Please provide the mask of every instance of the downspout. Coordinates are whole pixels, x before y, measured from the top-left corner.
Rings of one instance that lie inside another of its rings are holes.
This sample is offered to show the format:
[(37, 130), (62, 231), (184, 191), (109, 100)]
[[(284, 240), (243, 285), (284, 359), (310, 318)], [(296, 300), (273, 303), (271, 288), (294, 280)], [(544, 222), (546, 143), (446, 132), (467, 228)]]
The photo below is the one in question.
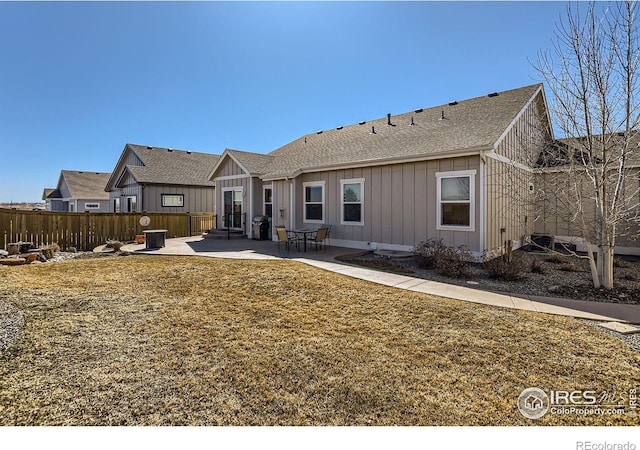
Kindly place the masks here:
[(290, 177), (287, 177), (287, 181), (289, 182), (290, 196), (290, 215), (289, 213), (290, 227), (291, 229), (295, 228), (295, 220), (294, 207), (295, 201), (294, 196), (295, 194), (294, 185), (293, 181), (288, 178)]
[(479, 250), (482, 258), (486, 257), (486, 238), (485, 234), (486, 226), (486, 158), (483, 150), (480, 150), (480, 162), (479, 185), (480, 196), (479, 201), (480, 204), (479, 209), (480, 213), (479, 228), (480, 237), (479, 238)]
[(247, 234), (249, 239), (253, 239), (253, 229), (252, 222), (249, 222), (249, 219), (252, 219), (254, 214), (253, 209), (253, 177), (250, 176), (249, 179), (249, 213), (245, 217), (245, 226), (249, 229)]

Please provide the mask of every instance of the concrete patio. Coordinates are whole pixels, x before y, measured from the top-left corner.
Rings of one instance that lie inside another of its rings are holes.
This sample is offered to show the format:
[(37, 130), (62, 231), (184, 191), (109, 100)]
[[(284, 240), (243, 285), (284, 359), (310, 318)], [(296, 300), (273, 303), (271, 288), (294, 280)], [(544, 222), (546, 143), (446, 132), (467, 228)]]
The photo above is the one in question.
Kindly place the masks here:
[(640, 324), (640, 305), (630, 305), (594, 302), (548, 297), (515, 295), (507, 293), (496, 293), (375, 270), (349, 264), (336, 260), (335, 256), (357, 253), (359, 250), (329, 246), (326, 250), (321, 248), (317, 251), (309, 245), (306, 253), (293, 247), (287, 252), (283, 243), (278, 250), (278, 242), (243, 239), (207, 239), (200, 237), (166, 239), (164, 248), (154, 249), (145, 249), (144, 244), (127, 244), (122, 250), (138, 254), (159, 255), (198, 256), (237, 259), (289, 259), (344, 275), (413, 292), (419, 292), (459, 300), (501, 307), (601, 321), (614, 321)]

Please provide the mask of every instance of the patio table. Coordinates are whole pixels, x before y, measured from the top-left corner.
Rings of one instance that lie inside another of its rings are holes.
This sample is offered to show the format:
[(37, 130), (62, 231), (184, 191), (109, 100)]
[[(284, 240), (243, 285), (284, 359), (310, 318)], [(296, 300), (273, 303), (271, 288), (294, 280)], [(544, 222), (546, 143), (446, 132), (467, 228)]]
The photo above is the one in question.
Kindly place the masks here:
[(303, 229), (291, 230), (297, 235), (301, 235), (303, 236), (304, 246), (304, 252), (308, 251), (307, 250), (307, 235), (312, 234), (316, 232), (316, 230), (307, 228)]

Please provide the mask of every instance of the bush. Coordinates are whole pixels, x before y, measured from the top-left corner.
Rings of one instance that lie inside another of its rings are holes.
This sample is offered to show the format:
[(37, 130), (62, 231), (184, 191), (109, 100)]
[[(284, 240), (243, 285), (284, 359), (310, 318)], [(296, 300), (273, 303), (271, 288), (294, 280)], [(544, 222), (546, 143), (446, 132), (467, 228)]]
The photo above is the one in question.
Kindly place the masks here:
[(545, 273), (544, 268), (541, 262), (537, 259), (532, 259), (530, 269), (532, 273), (543, 274)]
[(561, 264), (565, 263), (566, 260), (563, 256), (556, 253), (551, 254), (545, 258), (545, 261), (550, 263), (557, 264)]
[(517, 280), (523, 278), (528, 265), (526, 256), (521, 253), (514, 253), (509, 247), (502, 255), (493, 259), (487, 261), (483, 264), (483, 268), (491, 278), (505, 280)]
[(120, 250), (124, 244), (122, 242), (115, 240), (110, 240), (106, 242), (105, 248), (113, 248), (115, 252), (121, 251)]
[(432, 239), (422, 242), (413, 249), (415, 256), (415, 260), (418, 266), (425, 269), (434, 269), (440, 274), (451, 277), (462, 277), (466, 276), (468, 263), (473, 260), (472, 254), (465, 246), (451, 247), (447, 247), (442, 239)]
[(579, 271), (579, 270), (575, 263), (566, 263), (562, 265), (561, 265), (558, 269), (562, 271), (571, 272), (575, 272)]
[(615, 257), (613, 260), (613, 266), (616, 268), (630, 268), (631, 266), (628, 262), (623, 259), (619, 257)]

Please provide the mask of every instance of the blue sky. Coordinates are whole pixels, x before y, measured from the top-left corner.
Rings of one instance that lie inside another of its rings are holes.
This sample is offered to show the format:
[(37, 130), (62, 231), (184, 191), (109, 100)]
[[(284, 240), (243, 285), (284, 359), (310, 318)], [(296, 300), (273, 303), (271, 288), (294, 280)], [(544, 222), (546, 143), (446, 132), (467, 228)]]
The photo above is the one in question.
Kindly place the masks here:
[(538, 51), (551, 47), (555, 26), (567, 7), (564, 2), (281, 2), (115, 2), (0, 2), (0, 202), (39, 201), (44, 187), (55, 187), (61, 169), (111, 172), (126, 142), (221, 154), (225, 147), (265, 153), (308, 133), (426, 107), (523, 86), (541, 81), (529, 62), (536, 60)]

